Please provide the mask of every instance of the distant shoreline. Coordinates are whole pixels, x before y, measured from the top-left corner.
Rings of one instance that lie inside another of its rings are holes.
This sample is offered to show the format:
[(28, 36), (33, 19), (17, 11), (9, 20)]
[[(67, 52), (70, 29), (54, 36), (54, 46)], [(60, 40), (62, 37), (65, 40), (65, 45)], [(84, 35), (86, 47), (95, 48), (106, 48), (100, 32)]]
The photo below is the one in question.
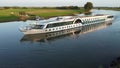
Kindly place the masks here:
[[(82, 8), (78, 7), (76, 8), (75, 6), (75, 9), (72, 5), (72, 9), (68, 7), (66, 8), (67, 7), (50, 8), (45, 7), (43, 8), (29, 8), (25, 7), (21, 8), (16, 7), (12, 8), (8, 7), (2, 8), (0, 8), (0, 24), (2, 22), (3, 24), (3, 22), (18, 21), (33, 20), (37, 19), (36, 18), (36, 16), (38, 16), (44, 19), (57, 16), (60, 16), (73, 15), (84, 13), (85, 13), (83, 8), (81, 7)], [(104, 10), (111, 10), (120, 11), (120, 10), (119, 6), (118, 8), (106, 7), (96, 7), (93, 9)]]
[(20, 21), (31, 20), (35, 20), (36, 16), (38, 16), (44, 19), (57, 16), (60, 16), (73, 15), (79, 14), (84, 12), (84, 9), (82, 8), (77, 8), (73, 9), (75, 8), (69, 9), (70, 8), (66, 9), (68, 8), (63, 9), (59, 8), (61, 9), (53, 8), (9, 8), (5, 7), (7, 8), (1, 8), (0, 11), (0, 22), (4, 22), (15, 21)]
[(104, 10), (109, 10), (120, 11), (120, 7), (96, 7), (93, 9)]

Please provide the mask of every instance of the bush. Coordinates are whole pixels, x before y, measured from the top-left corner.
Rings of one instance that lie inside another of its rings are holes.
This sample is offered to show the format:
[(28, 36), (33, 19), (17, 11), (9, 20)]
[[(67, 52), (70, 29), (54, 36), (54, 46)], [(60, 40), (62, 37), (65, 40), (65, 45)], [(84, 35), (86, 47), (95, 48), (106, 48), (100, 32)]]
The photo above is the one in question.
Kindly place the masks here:
[(21, 11), (20, 13), (19, 11), (19, 15), (26, 15), (26, 12), (25, 11)]

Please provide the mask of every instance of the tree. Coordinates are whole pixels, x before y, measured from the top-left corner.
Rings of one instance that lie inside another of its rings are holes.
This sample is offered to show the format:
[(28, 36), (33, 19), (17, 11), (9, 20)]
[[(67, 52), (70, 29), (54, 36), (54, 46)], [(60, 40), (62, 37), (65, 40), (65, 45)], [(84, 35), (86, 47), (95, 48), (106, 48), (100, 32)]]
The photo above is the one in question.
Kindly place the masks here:
[(89, 11), (93, 8), (93, 4), (91, 2), (87, 2), (84, 6), (84, 8), (86, 12), (91, 12)]
[(9, 9), (11, 8), (7, 6), (5, 7), (3, 8), (5, 9)]

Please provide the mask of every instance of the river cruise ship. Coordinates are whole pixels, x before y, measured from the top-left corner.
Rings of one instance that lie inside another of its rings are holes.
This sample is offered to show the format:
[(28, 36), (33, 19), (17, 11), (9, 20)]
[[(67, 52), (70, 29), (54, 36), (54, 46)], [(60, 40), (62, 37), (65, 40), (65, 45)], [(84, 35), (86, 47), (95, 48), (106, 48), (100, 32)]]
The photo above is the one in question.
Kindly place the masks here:
[(32, 43), (37, 42), (44, 42), (42, 43), (46, 42), (49, 43), (50, 42), (51, 43), (53, 41), (67, 37), (67, 40), (69, 36), (69, 39), (73, 38), (73, 39), (77, 38), (83, 34), (84, 34), (98, 30), (105, 28), (111, 25), (113, 23), (109, 24), (105, 23), (107, 22), (103, 22), (101, 23), (95, 24), (84, 26), (81, 28), (82, 27), (70, 29), (61, 31), (54, 32), (50, 33), (40, 34), (32, 34), (24, 35), (20, 40), (20, 42), (34, 42)]
[(113, 20), (113, 16), (109, 15), (98, 14), (100, 15), (86, 16), (65, 16), (55, 17), (44, 20), (38, 20), (33, 23), (31, 23), (28, 25), (24, 27), (20, 28), (21, 29), (19, 30), (25, 34), (33, 34), (46, 33), (60, 31), (69, 29), (76, 28), (88, 25), (99, 23), (103, 22), (112, 21)]

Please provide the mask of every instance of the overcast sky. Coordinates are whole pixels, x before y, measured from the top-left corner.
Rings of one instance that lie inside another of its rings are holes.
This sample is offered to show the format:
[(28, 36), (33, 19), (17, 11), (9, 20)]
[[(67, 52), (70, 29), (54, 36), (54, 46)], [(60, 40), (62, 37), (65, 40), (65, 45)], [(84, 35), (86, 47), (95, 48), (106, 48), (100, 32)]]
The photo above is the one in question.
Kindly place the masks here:
[(32, 6), (41, 7), (46, 6), (50, 7), (57, 6), (72, 6), (70, 5), (77, 6), (85, 6), (83, 5), (87, 2), (92, 2), (94, 6), (99, 6), (114, 7), (120, 7), (120, 0), (0, 0), (0, 6)]

